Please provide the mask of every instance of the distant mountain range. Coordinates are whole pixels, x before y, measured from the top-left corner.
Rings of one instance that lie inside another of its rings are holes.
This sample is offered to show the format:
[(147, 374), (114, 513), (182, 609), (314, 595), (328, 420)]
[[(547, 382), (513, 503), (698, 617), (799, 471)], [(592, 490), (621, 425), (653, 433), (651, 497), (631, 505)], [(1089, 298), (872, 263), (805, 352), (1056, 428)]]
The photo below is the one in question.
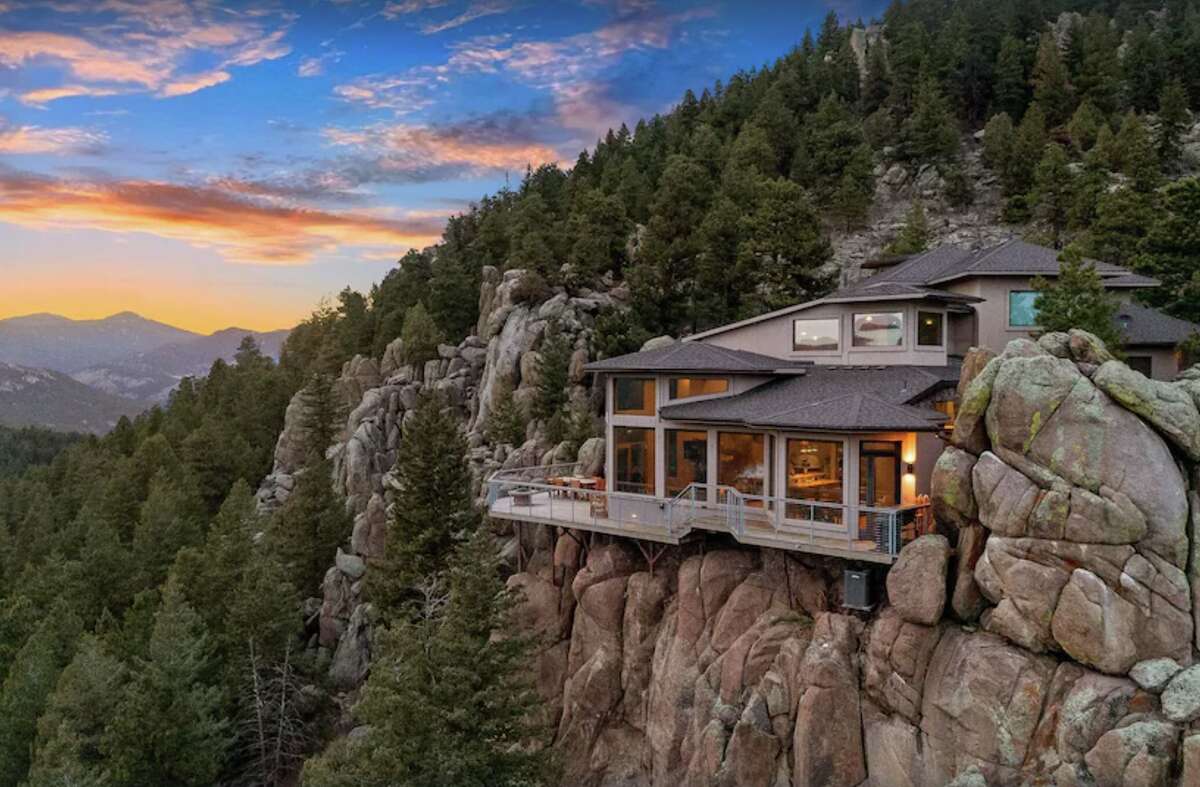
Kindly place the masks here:
[(163, 402), (184, 376), (198, 377), (207, 374), (213, 362), (220, 357), (231, 362), (239, 345), (247, 335), (255, 336), (263, 354), (278, 358), (285, 340), (290, 332), (286, 330), (260, 333), (231, 327), (208, 336), (199, 336), (187, 340), (168, 344), (107, 363), (95, 365), (72, 374), (76, 380), (108, 393), (128, 398), (153, 402)]
[(200, 338), (198, 334), (144, 318), (128, 311), (98, 320), (73, 320), (53, 314), (39, 314), (0, 320), (0, 362), (35, 368), (43, 368), (71, 374), (93, 366), (112, 362), (168, 344)]
[(9, 426), (40, 426), (64, 431), (104, 433), (110, 430), (123, 415), (134, 416), (146, 408), (147, 404), (105, 393), (79, 382), (60, 372), (24, 367), (0, 362), (0, 423)]
[(0, 320), (0, 423), (11, 426), (40, 425), (57, 429), (105, 433), (122, 415), (133, 415), (164, 401), (184, 376), (204, 376), (218, 357), (231, 362), (240, 343), (247, 334), (256, 338), (263, 353), (277, 359), (290, 331), (256, 332), (231, 327), (205, 336), (126, 312), (98, 320), (75, 320), (47, 313)]

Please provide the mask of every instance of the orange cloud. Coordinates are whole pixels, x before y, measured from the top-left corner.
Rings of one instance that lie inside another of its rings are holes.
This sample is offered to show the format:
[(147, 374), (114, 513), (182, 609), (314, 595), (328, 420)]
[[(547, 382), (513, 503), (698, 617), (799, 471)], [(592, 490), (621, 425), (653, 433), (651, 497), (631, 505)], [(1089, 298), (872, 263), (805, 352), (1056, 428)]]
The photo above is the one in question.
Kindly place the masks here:
[(228, 71), (218, 70), (209, 72), (191, 75), (173, 81), (166, 84), (157, 92), (160, 97), (174, 97), (188, 94), (226, 82), (232, 78)]
[(12, 172), (0, 175), (0, 220), (32, 228), (77, 227), (122, 233), (139, 232), (182, 241), (198, 247), (214, 248), (232, 261), (266, 264), (304, 264), (317, 255), (347, 247), (378, 253), (389, 249), (395, 257), (408, 248), (428, 245), (439, 237), (443, 222), (425, 217), (396, 219), (358, 214), (338, 213), (266, 204), (211, 186), (187, 186), (150, 181), (83, 182), (56, 180)]
[(380, 155), (379, 163), (384, 169), (429, 168), (456, 166), (482, 170), (522, 169), (526, 166), (559, 161), (560, 156), (552, 146), (515, 134), (511, 130), (488, 125), (478, 126), (464, 125), (441, 127), (396, 124), (352, 131), (328, 128), (324, 134), (331, 143), (371, 151)]
[(16, 126), (6, 125), (0, 117), (0, 153), (13, 155), (18, 154), (53, 154), (77, 152), (97, 147), (104, 142), (105, 138), (102, 134), (75, 127), (57, 128), (46, 128), (35, 126)]
[[(142, 90), (164, 97), (184, 95), (229, 80), (231, 67), (244, 67), (285, 56), (291, 49), (284, 39), (292, 19), (288, 14), (226, 11), (207, 2), (186, 2), (182, 0), (106, 0), (102, 3), (62, 1), (55, 4), (56, 31), (0, 31), (0, 65), (16, 69), (47, 65), (60, 68), (70, 80), (66, 84), (45, 86), (25, 92), (20, 99), (36, 106), (66, 97), (107, 95)], [(215, 64), (202, 73), (184, 73), (199, 53)]]

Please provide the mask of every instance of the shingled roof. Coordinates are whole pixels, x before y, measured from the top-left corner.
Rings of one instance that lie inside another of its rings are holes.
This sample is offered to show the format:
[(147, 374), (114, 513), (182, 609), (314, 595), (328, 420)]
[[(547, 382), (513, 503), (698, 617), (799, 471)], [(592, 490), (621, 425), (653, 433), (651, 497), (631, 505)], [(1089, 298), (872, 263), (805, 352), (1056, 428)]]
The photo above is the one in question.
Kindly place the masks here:
[(770, 382), (736, 396), (664, 406), (661, 410), (661, 416), (674, 420), (743, 424), (747, 426), (845, 432), (866, 431), (935, 431), (944, 419), (938, 412), (912, 404), (942, 388), (954, 385), (959, 377), (959, 367), (883, 366), (821, 366), (811, 366), (801, 375)]
[(1151, 308), (1132, 302), (1124, 302), (1120, 306), (1114, 321), (1123, 336), (1127, 345), (1175, 346), (1194, 333), (1200, 332), (1200, 326), (1190, 322), (1170, 316)]
[(748, 374), (799, 373), (811, 364), (790, 361), (746, 351), (699, 343), (677, 342), (665, 347), (628, 354), (587, 364), (585, 370), (591, 372), (643, 372)]

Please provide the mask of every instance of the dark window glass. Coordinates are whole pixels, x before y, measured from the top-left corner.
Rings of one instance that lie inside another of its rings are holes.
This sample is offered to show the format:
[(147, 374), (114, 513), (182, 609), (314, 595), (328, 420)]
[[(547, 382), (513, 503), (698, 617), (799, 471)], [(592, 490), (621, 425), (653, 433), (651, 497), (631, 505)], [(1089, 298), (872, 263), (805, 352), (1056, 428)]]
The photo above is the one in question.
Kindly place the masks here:
[(614, 382), (615, 392), (614, 412), (618, 414), (641, 415), (655, 415), (655, 381), (651, 378), (623, 378), (617, 377)]
[(919, 346), (928, 346), (939, 347), (943, 346), (943, 317), (942, 313), (919, 311), (918, 319), (917, 342)]
[(1149, 378), (1152, 373), (1152, 358), (1149, 356), (1127, 356), (1126, 361), (1127, 365), (1132, 369), (1139, 372)]

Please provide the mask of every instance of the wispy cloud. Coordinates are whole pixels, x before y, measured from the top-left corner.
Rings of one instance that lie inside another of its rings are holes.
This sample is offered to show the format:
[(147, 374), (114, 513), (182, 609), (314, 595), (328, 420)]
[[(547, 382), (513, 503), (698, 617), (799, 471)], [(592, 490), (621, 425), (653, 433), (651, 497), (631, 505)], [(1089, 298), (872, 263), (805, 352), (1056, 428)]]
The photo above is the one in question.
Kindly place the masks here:
[(375, 75), (363, 77), (346, 84), (339, 85), (334, 88), (335, 95), (348, 102), (361, 104), (373, 109), (386, 109), (402, 115), (418, 112), (434, 104), (431, 91), (437, 79), (429, 74), (411, 72), (400, 76)]
[(448, 4), (450, 0), (392, 0), (385, 4), (381, 12), (384, 17), (390, 19), (395, 19), (403, 16), (420, 13), (430, 9), (443, 7)]
[(62, 154), (88, 152), (93, 152), (101, 147), (106, 139), (103, 134), (78, 127), (49, 128), (27, 125), (9, 125), (0, 117), (0, 152), (7, 155), (28, 154)]
[(441, 178), (450, 167), (459, 175), (474, 174), (490, 171), (521, 170), (527, 166), (559, 161), (559, 155), (553, 146), (538, 139), (540, 120), (527, 116), (504, 114), (486, 116), (448, 125), (428, 126), (409, 124), (377, 124), (364, 129), (327, 128), (324, 135), (332, 144), (352, 149), (361, 156), (368, 156), (385, 178), (406, 177), (417, 180), (434, 173)]
[[(20, 97), (25, 103), (37, 105), (75, 96), (100, 96), (131, 92), (149, 92), (165, 98), (182, 95), (229, 80), (231, 67), (246, 67), (285, 56), (291, 49), (284, 39), (292, 19), (289, 14), (250, 7), (232, 10), (204, 0), (105, 0), (101, 2), (61, 1), (51, 5), (53, 30), (0, 30), (0, 65), (16, 69), (51, 66), (62, 71), (63, 83), (26, 90)], [(198, 73), (193, 67), (198, 58), (211, 63)]]
[(317, 255), (347, 247), (396, 256), (405, 249), (429, 244), (441, 234), (441, 219), (379, 216), (360, 213), (340, 213), (269, 204), (225, 188), (208, 185), (190, 186), (151, 181), (68, 181), (3, 170), (0, 174), (0, 220), (34, 228), (83, 228), (122, 233), (143, 233), (178, 240), (197, 247), (212, 248), (231, 261), (262, 264), (296, 265), (310, 262)]
[(297, 76), (304, 78), (316, 77), (324, 74), (328, 65), (340, 62), (345, 52), (332, 47), (332, 41), (327, 41), (322, 45), (328, 50), (319, 55), (303, 58), (297, 69)]
[(452, 18), (439, 23), (430, 23), (422, 26), (421, 31), (428, 35), (435, 34), (458, 28), (482, 18), (506, 13), (512, 9), (513, 4), (507, 0), (475, 0), (463, 12)]

